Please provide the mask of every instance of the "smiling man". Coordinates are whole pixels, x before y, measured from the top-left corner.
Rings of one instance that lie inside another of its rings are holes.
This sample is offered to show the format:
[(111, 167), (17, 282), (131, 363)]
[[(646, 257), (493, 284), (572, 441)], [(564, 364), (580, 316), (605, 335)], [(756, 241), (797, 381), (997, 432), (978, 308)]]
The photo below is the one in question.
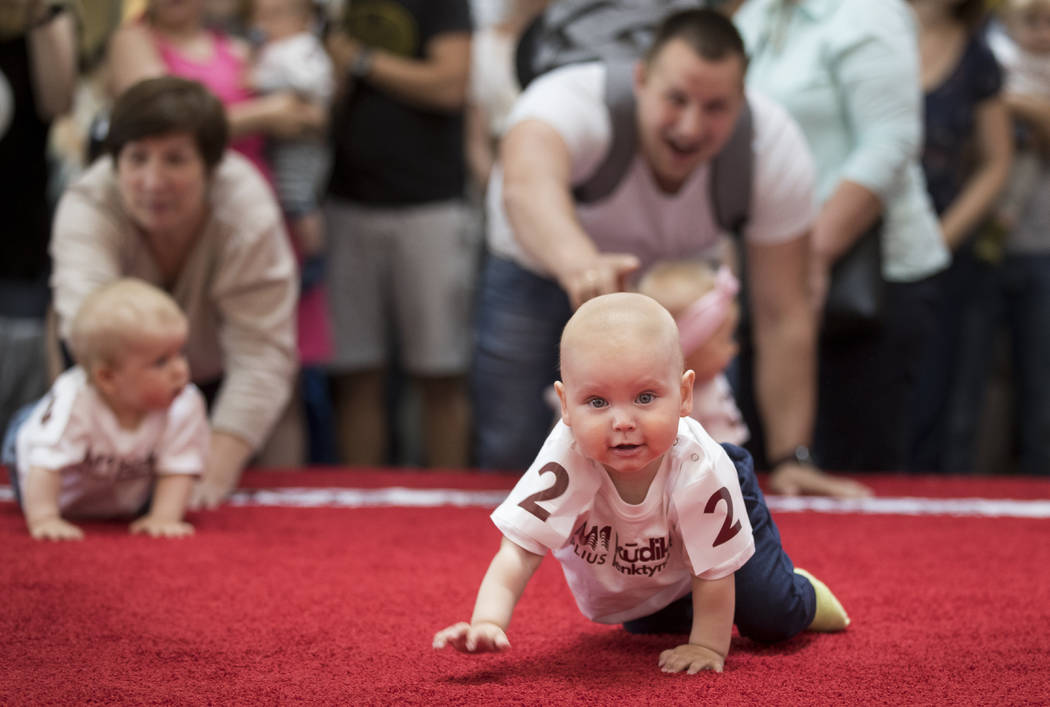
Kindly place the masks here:
[(717, 256), (722, 236), (710, 198), (711, 161), (727, 146), (746, 105), (754, 125), (751, 209), (742, 233), (748, 266), (751, 317), (757, 354), (759, 404), (764, 414), (768, 458), (781, 460), (772, 481), (778, 492), (852, 495), (858, 487), (823, 474), (793, 456), (809, 444), (814, 410), (814, 319), (807, 293), (808, 234), (814, 218), (813, 166), (801, 131), (778, 105), (744, 89), (746, 58), (742, 41), (729, 20), (714, 11), (690, 10), (670, 15), (662, 24), (650, 51), (632, 68), (637, 152), (614, 188), (600, 200), (578, 204), (572, 191), (595, 173), (613, 147), (614, 131), (605, 96), (607, 73), (618, 69), (601, 63), (576, 64), (554, 70), (531, 83), (515, 107), (488, 194), (488, 241), (491, 257), (487, 260), (480, 294), (473, 391), (477, 425), (476, 461), (485, 469), (525, 468), (539, 448), (552, 421), (542, 393), (556, 378), (558, 336), (574, 309), (590, 298), (625, 288), (633, 274), (659, 260)]

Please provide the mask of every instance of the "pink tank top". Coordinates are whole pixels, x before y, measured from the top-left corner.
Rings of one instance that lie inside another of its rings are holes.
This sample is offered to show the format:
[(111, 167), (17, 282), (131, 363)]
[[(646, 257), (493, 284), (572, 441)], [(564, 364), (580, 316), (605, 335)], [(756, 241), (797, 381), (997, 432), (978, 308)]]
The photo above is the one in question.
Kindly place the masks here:
[[(170, 73), (176, 76), (197, 81), (209, 88), (226, 107), (254, 97), (244, 84), (245, 62), (234, 53), (227, 38), (220, 34), (212, 32), (214, 50), (211, 58), (204, 62), (197, 61), (187, 57), (157, 33), (152, 35), (160, 56)], [(268, 181), (272, 181), (270, 171), (264, 157), (264, 138), (260, 135), (249, 135), (232, 141), (230, 147), (239, 152), (252, 161)]]

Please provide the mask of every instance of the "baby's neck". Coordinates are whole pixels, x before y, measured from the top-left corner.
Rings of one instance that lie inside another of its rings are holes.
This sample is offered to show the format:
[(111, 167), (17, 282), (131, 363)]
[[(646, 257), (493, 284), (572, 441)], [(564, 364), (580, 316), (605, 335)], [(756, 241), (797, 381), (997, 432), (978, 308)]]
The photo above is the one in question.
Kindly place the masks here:
[(619, 472), (607, 466), (604, 467), (620, 498), (626, 503), (632, 505), (641, 504), (645, 499), (663, 461), (664, 455), (661, 455), (642, 470), (634, 472)]
[(129, 431), (137, 429), (147, 415), (146, 411), (126, 408), (110, 397), (98, 386), (93, 386), (97, 393), (100, 399), (112, 413), (117, 421), (120, 428)]

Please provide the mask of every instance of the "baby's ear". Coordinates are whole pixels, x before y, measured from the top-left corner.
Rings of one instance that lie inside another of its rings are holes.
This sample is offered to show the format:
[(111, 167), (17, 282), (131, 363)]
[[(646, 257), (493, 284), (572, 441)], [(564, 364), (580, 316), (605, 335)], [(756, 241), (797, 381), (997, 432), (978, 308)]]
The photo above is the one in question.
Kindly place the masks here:
[(685, 417), (691, 414), (693, 403), (693, 392), (695, 380), (695, 374), (693, 370), (689, 369), (683, 373), (681, 383), (681, 401), (680, 416)]
[(96, 363), (90, 367), (87, 371), (89, 381), (99, 390), (108, 395), (113, 393), (115, 388), (116, 368), (108, 363)]
[(568, 409), (566, 392), (564, 385), (561, 381), (556, 381), (553, 385), (561, 407), (561, 414), (562, 420), (567, 426), (571, 426), (570, 417)]

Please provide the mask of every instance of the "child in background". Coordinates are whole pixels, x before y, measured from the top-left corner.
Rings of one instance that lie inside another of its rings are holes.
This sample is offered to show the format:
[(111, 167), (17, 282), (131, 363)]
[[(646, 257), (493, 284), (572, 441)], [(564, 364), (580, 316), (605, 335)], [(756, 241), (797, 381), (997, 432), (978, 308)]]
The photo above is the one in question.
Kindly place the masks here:
[[(292, 90), (301, 98), (327, 107), (332, 97), (334, 85), (333, 70), (327, 52), (314, 31), (315, 14), (312, 0), (253, 0), (252, 23), (261, 41), (249, 78), (252, 88), (260, 93)], [(328, 171), (330, 150), (321, 135), (311, 138), (272, 140), (268, 143), (268, 157), (274, 173), (275, 185), (282, 208), (289, 221), (292, 236), (303, 262), (302, 282), (304, 290), (319, 281), (319, 259), (324, 243), (323, 221), (319, 207), (319, 194)]]
[(210, 442), (204, 398), (190, 383), (188, 364), (182, 352), (187, 337), (187, 320), (168, 294), (142, 281), (126, 277), (103, 286), (86, 298), (73, 322), (69, 343), (78, 364), (58, 377), (47, 395), (23, 419), (12, 422), (14, 456), (5, 448), (13, 485), (32, 538), (53, 540), (82, 539), (82, 530), (64, 519), (68, 517), (109, 518), (147, 512), (131, 524), (130, 531), (157, 537), (178, 537), (192, 534), (194, 528), (182, 519), (193, 483), (204, 470)]
[(734, 621), (744, 636), (763, 641), (785, 640), (803, 630), (842, 630), (850, 623), (840, 603), (822, 583), (792, 566), (762, 498), (747, 453), (734, 446), (720, 447), (689, 415), (694, 384), (693, 372), (684, 369), (678, 330), (669, 312), (656, 301), (638, 293), (615, 293), (588, 300), (577, 310), (564, 329), (560, 347), (562, 381), (555, 383), (563, 414), (531, 467), (491, 516), (504, 538), (480, 586), (471, 623), (460, 622), (435, 634), (433, 648), (453, 647), (464, 652), (502, 651), (510, 647), (505, 633), (518, 598), (547, 551), (553, 551), (584, 616), (601, 623), (622, 623), (632, 633), (687, 633), (689, 642), (661, 652), (658, 663), (664, 672), (723, 671)]
[[(1006, 96), (1009, 104), (1021, 103), (1021, 111), (1014, 109), (1012, 113), (1024, 115), (1023, 104), (1031, 100), (1043, 102), (1050, 101), (1050, 0), (1005, 0), (1002, 9), (1002, 25), (993, 27), (988, 36), (988, 43), (1004, 71)], [(1017, 125), (1018, 141), (1009, 178), (996, 213), (997, 225), (1007, 233), (1012, 232), (1020, 221), (1023, 209), (1028, 203), (1038, 182), (1042, 166), (1044, 148), (1036, 130), (1022, 122)]]
[(660, 262), (648, 269), (638, 282), (637, 291), (656, 300), (670, 312), (677, 324), (686, 367), (695, 373), (691, 414), (716, 441), (742, 445), (749, 437), (749, 431), (735, 402), (731, 388), (723, 372), (737, 353), (738, 347), (734, 337), (739, 318), (739, 306), (736, 300), (739, 284), (729, 267), (724, 265), (716, 270), (704, 260)]

